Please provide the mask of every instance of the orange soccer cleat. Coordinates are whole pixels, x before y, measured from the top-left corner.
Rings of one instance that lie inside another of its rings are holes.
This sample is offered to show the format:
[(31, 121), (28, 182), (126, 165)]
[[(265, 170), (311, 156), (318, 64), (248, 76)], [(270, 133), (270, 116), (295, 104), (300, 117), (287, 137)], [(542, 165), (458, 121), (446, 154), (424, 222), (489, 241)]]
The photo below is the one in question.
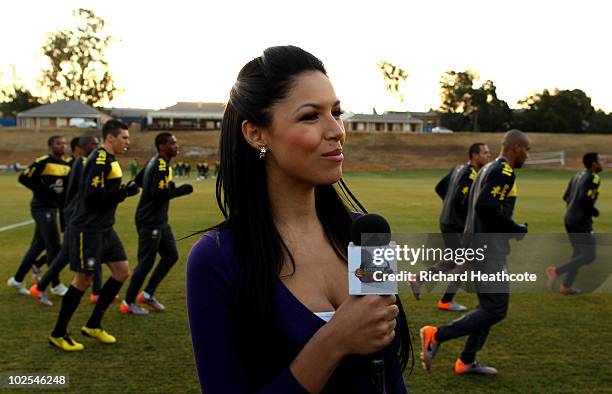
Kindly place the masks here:
[(454, 372), (458, 375), (476, 374), (485, 375), (495, 375), (499, 372), (495, 368), (486, 366), (476, 361), (470, 364), (464, 363), (461, 359), (457, 359), (454, 368)]
[(547, 286), (548, 290), (552, 291), (553, 287), (558, 275), (556, 271), (556, 267), (552, 266), (551, 266), (546, 269), (547, 277), (548, 275)]
[(421, 358), (423, 367), (426, 371), (430, 370), (433, 358), (439, 349), (440, 345), (435, 339), (435, 335), (438, 329), (433, 326), (425, 326), (420, 329), (421, 349)]

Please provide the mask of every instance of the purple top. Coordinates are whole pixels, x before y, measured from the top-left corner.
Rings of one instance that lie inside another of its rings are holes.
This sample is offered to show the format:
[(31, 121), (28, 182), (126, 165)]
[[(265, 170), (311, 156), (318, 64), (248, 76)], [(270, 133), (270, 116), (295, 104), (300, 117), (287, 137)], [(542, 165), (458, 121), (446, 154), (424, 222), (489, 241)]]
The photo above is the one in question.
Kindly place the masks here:
[[(297, 299), (281, 281), (277, 280), (274, 292), (274, 326), (282, 337), (282, 357), (278, 353), (261, 355), (261, 363), (251, 366), (249, 376), (262, 377), (256, 381), (249, 380), (245, 371), (241, 370), (240, 351), (236, 345), (238, 341), (233, 336), (232, 302), (237, 272), (237, 262), (233, 255), (233, 239), (231, 230), (225, 229), (219, 231), (213, 230), (202, 237), (193, 247), (188, 258), (187, 269), (187, 299), (190, 328), (196, 365), (202, 391), (207, 394), (226, 393), (307, 393), (291, 373), (289, 365), (308, 341), (325, 323)], [(322, 392), (372, 393), (368, 371), (368, 357), (349, 356), (338, 365)], [(400, 369), (397, 355), (399, 341), (397, 336), (385, 350), (386, 393), (407, 393)]]

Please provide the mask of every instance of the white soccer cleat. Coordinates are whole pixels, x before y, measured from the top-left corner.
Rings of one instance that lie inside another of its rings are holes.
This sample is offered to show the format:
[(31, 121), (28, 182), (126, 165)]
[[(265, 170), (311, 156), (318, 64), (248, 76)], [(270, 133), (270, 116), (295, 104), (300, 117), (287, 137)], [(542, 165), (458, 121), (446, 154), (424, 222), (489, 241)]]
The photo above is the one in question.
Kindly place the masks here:
[(58, 285), (52, 288), (51, 288), (50, 292), (55, 295), (62, 297), (65, 295), (68, 290), (68, 286), (67, 288), (63, 283), (59, 283)]
[(52, 306), (53, 304), (48, 298), (45, 293), (44, 291), (40, 291), (37, 284), (34, 284), (30, 289), (29, 291), (31, 296), (37, 299), (37, 302), (42, 305), (48, 306)]
[(25, 295), (30, 295), (29, 291), (23, 282), (20, 282), (16, 281), (14, 277), (12, 277), (7, 281), (7, 285), (14, 288), (18, 290), (20, 294)]
[(131, 303), (129, 304), (124, 300), (120, 303), (119, 309), (120, 313), (125, 314), (142, 315), (146, 315), (150, 312), (146, 309), (141, 307), (135, 303)]
[(145, 305), (151, 308), (156, 312), (161, 312), (165, 311), (165, 306), (159, 302), (156, 298), (143, 291), (138, 295), (137, 299), (137, 303), (140, 304)]
[(37, 302), (42, 305), (49, 306), (53, 306), (53, 302), (49, 300), (45, 293), (46, 292), (40, 292), (37, 298)]

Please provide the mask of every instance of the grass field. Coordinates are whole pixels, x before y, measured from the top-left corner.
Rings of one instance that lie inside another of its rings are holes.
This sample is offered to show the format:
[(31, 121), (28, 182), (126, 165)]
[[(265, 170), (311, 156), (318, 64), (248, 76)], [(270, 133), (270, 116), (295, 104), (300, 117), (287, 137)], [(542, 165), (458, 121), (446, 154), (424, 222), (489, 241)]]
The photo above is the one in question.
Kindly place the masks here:
[[(83, 338), (77, 331), (91, 313), (92, 306), (84, 302), (74, 317), (69, 328), (86, 346), (85, 351), (75, 354), (65, 354), (51, 347), (46, 339), (57, 317), (60, 299), (53, 296), (54, 306), (46, 309), (3, 285), (0, 289), (0, 372), (59, 373), (70, 375), (70, 392), (197, 392), (199, 388), (192, 356), (185, 302), (185, 260), (195, 237), (178, 242), (180, 260), (159, 288), (158, 298), (169, 307), (167, 313), (138, 317), (120, 315), (115, 303), (105, 317), (104, 326), (118, 337), (118, 343), (109, 347)], [(516, 294), (512, 296), (508, 318), (493, 329), (480, 359), (498, 368), (500, 375), (490, 379), (479, 377), (457, 377), (450, 371), (463, 343), (459, 340), (445, 343), (435, 360), (432, 373), (425, 374), (417, 361), (411, 375), (406, 374), (406, 382), (412, 392), (612, 392), (612, 294), (600, 293), (571, 297), (562, 297), (556, 294)], [(440, 202), (433, 192), (434, 183), (444, 174), (444, 170), (411, 170), (380, 173), (348, 173), (345, 177), (352, 190), (369, 210), (388, 217), (394, 232), (436, 232)], [(560, 197), (572, 172), (564, 171), (524, 170), (518, 174), (518, 199), (515, 220), (528, 221), (531, 232), (562, 232), (563, 203)], [(220, 218), (214, 199), (214, 181), (194, 182), (196, 193), (174, 201), (171, 208), (171, 223), (177, 238), (216, 223)], [(0, 180), (0, 227), (29, 219), (29, 191), (18, 186), (14, 175), (1, 175)], [(459, 316), (435, 310), (436, 294), (427, 294), (418, 303), (407, 290), (401, 294), (409, 320), (413, 344), (418, 348), (418, 330), (422, 325), (446, 323)], [(30, 241), (33, 226), (29, 225), (0, 233), (0, 278), (4, 281), (13, 274)], [(132, 218), (138, 198), (132, 198), (120, 206), (116, 228), (123, 240), (132, 266), (136, 256), (136, 234)], [(602, 191), (598, 205), (602, 216), (595, 223), (597, 231), (612, 233), (612, 202), (607, 191), (612, 178), (606, 173), (602, 173)], [(476, 303), (475, 296), (462, 293), (456, 299), (472, 308)], [(65, 271), (61, 278), (67, 283), (71, 275)], [(29, 286), (33, 282), (28, 275), (26, 281)]]

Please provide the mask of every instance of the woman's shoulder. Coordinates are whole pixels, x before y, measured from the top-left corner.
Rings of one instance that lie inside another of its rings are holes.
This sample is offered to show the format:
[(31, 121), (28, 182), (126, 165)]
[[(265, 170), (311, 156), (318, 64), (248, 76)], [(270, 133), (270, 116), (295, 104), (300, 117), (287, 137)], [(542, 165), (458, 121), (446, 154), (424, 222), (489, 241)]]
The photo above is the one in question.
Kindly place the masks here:
[(231, 230), (228, 228), (218, 228), (209, 231), (202, 236), (193, 246), (189, 254), (187, 262), (187, 270), (189, 276), (198, 276), (207, 277), (212, 273), (219, 275), (226, 276), (232, 272), (234, 267), (233, 248), (233, 239)]
[(227, 252), (231, 251), (233, 247), (233, 235), (231, 229), (227, 227), (217, 227), (208, 231), (201, 236), (192, 247), (188, 258), (198, 258), (212, 255), (227, 254)]

